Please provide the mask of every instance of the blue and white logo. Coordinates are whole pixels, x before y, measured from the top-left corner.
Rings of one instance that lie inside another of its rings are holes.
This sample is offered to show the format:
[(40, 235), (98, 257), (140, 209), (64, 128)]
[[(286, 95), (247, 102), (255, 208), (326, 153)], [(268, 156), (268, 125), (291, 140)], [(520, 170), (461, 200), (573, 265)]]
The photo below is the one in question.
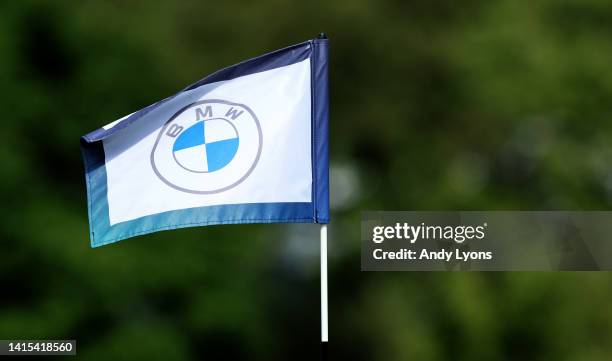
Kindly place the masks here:
[(222, 192), (236, 186), (246, 179), (255, 167), (261, 154), (262, 136), (260, 124), (252, 110), (245, 105), (221, 100), (204, 100), (193, 103), (177, 112), (164, 126), (159, 133), (151, 154), (151, 165), (156, 175), (169, 186), (184, 192), (200, 194), (210, 194)]
[(213, 172), (223, 168), (230, 163), (236, 154), (239, 144), (239, 138), (237, 130), (231, 122), (223, 118), (212, 118), (214, 119), (202, 120), (198, 122), (182, 132), (174, 142), (173, 149), (173, 154), (177, 162), (186, 169), (195, 172)]

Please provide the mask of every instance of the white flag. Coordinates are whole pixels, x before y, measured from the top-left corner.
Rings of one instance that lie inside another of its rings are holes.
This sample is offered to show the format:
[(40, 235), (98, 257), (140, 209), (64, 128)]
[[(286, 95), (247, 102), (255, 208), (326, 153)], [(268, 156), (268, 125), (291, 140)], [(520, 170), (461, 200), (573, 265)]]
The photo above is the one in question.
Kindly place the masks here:
[(328, 110), (327, 39), (315, 39), (251, 59), (218, 71), (170, 97), (118, 120), (81, 138), (81, 144), (85, 160), (91, 243), (93, 247), (156, 231), (185, 227), (218, 224), (296, 222), (328, 223), (329, 219), (328, 172)]

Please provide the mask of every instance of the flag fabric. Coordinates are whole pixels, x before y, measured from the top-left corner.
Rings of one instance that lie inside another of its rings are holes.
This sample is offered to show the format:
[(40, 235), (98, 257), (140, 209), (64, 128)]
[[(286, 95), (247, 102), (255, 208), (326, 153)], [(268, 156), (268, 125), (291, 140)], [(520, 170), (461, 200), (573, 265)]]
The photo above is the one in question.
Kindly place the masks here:
[(91, 246), (95, 247), (151, 232), (187, 227), (221, 224), (264, 223), (329, 223), (328, 160), (328, 39), (314, 39), (245, 61), (218, 71), (198, 81), (176, 94), (115, 121), (82, 137), (81, 144), (85, 166)]

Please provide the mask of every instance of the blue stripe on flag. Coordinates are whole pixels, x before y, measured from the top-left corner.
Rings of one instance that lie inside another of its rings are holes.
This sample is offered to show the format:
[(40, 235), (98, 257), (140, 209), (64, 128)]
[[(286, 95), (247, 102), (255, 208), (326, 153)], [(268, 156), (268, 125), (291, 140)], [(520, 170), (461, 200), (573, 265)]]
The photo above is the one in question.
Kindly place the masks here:
[(143, 217), (133, 220), (110, 225), (107, 195), (107, 183), (106, 170), (104, 164), (104, 150), (101, 142), (94, 143), (81, 143), (85, 161), (91, 246), (98, 247), (136, 236), (164, 230), (170, 230), (197, 226), (231, 224), (266, 223), (312, 223), (312, 203), (262, 203), (225, 205), (201, 207), (170, 211)]
[(312, 105), (312, 138), (313, 185), (314, 221), (317, 223), (329, 223), (329, 188), (328, 139), (329, 96), (328, 95), (328, 39), (315, 39), (313, 42), (313, 55), (311, 59)]

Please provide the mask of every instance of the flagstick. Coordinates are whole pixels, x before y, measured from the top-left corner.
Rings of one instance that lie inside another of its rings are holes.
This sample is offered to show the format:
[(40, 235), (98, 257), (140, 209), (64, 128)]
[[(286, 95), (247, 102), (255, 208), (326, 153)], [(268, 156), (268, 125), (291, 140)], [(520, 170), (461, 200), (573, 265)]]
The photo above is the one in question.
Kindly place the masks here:
[(328, 340), (328, 298), (327, 275), (327, 225), (321, 225), (320, 234), (320, 263), (321, 301), (321, 341), (325, 347)]

